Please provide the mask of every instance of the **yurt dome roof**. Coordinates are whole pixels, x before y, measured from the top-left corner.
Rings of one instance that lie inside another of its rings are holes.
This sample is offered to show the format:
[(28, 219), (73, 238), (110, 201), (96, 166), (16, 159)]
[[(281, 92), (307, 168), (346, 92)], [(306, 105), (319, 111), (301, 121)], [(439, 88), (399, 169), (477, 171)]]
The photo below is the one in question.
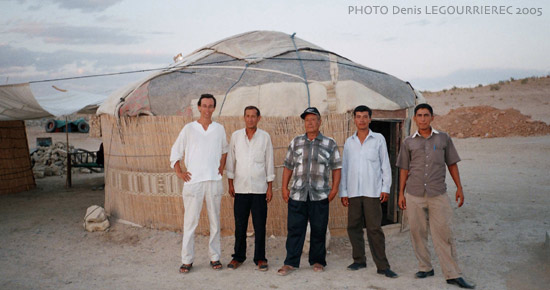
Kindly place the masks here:
[(112, 94), (106, 102), (99, 108), (98, 113), (113, 114), (119, 116), (154, 115), (172, 115), (197, 116), (197, 100), (202, 93), (212, 93), (218, 101), (215, 115), (230, 116), (240, 116), (244, 107), (248, 105), (257, 105), (264, 116), (296, 116), (309, 106), (315, 106), (323, 113), (344, 113), (361, 104), (379, 110), (396, 110), (413, 107), (417, 97), (414, 90), (408, 83), (388, 74), (364, 66), (292, 35), (271, 31), (252, 31), (230, 37), (205, 46), (182, 58), (177, 59), (176, 63), (165, 70), (152, 74), (145, 79), (125, 87)]

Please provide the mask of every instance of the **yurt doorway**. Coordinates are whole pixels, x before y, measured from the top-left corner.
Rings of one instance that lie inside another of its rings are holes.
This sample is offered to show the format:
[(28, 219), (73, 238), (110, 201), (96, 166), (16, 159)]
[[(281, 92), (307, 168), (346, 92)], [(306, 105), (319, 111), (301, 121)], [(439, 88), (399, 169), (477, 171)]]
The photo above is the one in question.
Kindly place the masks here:
[(399, 222), (400, 218), (399, 215), (397, 202), (398, 196), (398, 187), (399, 171), (397, 167), (395, 166), (400, 146), (403, 120), (373, 120), (370, 125), (370, 129), (381, 134), (385, 137), (392, 170), (392, 185), (390, 191), (390, 198), (388, 202), (382, 204), (383, 216), (382, 225), (393, 224)]

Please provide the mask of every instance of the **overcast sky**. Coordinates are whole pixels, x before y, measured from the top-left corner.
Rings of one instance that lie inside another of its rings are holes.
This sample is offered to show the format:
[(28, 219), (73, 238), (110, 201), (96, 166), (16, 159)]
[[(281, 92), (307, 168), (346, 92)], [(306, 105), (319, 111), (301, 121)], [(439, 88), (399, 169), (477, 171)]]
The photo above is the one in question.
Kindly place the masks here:
[[(0, 84), (163, 67), (172, 63), (172, 57), (181, 52), (184, 56), (207, 44), (232, 35), (253, 30), (274, 30), (291, 34), (296, 32), (298, 37), (369, 67), (392, 74), (422, 90), (434, 90), (455, 86), (475, 86), (505, 79), (550, 74), (550, 1), (506, 0), (483, 1), (441, 0), (412, 1), (398, 0), (269, 0), (195, 1), (63, 0), (0, 0)], [(105, 94), (143, 75), (127, 75), (120, 77), (104, 77), (75, 81), (60, 81), (42, 84), (44, 88), (53, 85)], [(505, 14), (487, 14), (485, 5), (503, 5)], [(475, 11), (476, 7), (483, 15), (458, 15), (460, 9)], [(441, 7), (445, 5), (461, 6), (457, 8)], [(405, 7), (406, 13), (396, 12)], [(529, 15), (517, 15), (524, 11)]]

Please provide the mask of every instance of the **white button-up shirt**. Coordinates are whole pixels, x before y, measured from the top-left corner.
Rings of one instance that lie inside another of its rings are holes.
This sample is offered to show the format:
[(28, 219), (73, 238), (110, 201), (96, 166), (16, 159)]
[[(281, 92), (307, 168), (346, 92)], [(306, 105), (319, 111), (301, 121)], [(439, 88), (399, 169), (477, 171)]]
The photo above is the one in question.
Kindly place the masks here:
[(346, 140), (344, 147), (341, 180), (339, 191), (340, 197), (354, 197), (363, 196), (375, 198), (380, 197), (381, 192), (389, 193), (391, 185), (391, 168), (385, 138), (380, 134), (369, 130), (369, 133), (362, 144), (357, 136), (357, 132)]
[(220, 123), (212, 122), (205, 131), (202, 125), (196, 121), (194, 121), (185, 125), (172, 147), (170, 157), (171, 167), (174, 168), (175, 163), (183, 158), (185, 152), (184, 163), (187, 169), (191, 174), (191, 180), (185, 184), (192, 184), (204, 181), (213, 180), (221, 180), (222, 176), (218, 173), (222, 154), (228, 153), (228, 145), (224, 128)]
[(268, 187), (267, 183), (273, 181), (275, 177), (273, 157), (273, 148), (269, 134), (261, 129), (257, 129), (250, 141), (246, 133), (246, 129), (243, 128), (234, 132), (231, 137), (226, 164), (226, 170), (227, 178), (234, 180), (235, 193), (248, 193), (265, 194)]

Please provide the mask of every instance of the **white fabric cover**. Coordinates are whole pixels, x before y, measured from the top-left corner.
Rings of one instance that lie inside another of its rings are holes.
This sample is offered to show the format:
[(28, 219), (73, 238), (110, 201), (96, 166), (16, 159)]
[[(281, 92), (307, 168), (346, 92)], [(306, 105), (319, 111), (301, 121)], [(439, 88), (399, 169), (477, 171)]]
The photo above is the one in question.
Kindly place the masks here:
[[(263, 116), (272, 116), (279, 117), (299, 115), (308, 105), (308, 95), (301, 68), (301, 63), (297, 60), (294, 45), (289, 34), (272, 31), (252, 31), (223, 39), (205, 46), (186, 56), (167, 70), (153, 74), (141, 81), (112, 94), (109, 98), (98, 110), (98, 114), (110, 114), (119, 117), (118, 107), (124, 116), (130, 116), (143, 114), (154, 115), (166, 115), (199, 116), (196, 106), (197, 98), (203, 93), (212, 93), (219, 103), (213, 116), (218, 116), (221, 108), (221, 116), (242, 116), (245, 105), (255, 105), (259, 107)], [(414, 107), (416, 99), (411, 87), (404, 82), (390, 75), (362, 66), (296, 37), (296, 46), (300, 53), (307, 76), (310, 95), (310, 105), (318, 108), (322, 114), (334, 113), (339, 114), (348, 112), (358, 105), (367, 105), (374, 110), (397, 110)], [(229, 89), (228, 94), (222, 109), (223, 98)]]
[(24, 83), (20, 84), (0, 85), (0, 120), (25, 120), (67, 115), (78, 112), (83, 113), (95, 113), (97, 108), (108, 96), (76, 91), (59, 92), (52, 95), (35, 97), (32, 92), (29, 83)]
[(51, 116), (51, 114), (44, 110), (36, 100), (32, 93), (28, 83), (22, 83), (24, 84), (2, 85), (0, 87), (0, 120), (21, 120), (41, 118)]
[(78, 112), (84, 109), (86, 110), (90, 110), (94, 113), (99, 105), (107, 98), (107, 96), (72, 90), (65, 92), (59, 92), (55, 94), (46, 96), (37, 96), (36, 99), (41, 106), (52, 115), (59, 116), (69, 115), (73, 113)]
[[(232, 56), (236, 58), (245, 60), (250, 63), (258, 62), (266, 58), (276, 56), (295, 49), (290, 35), (280, 32), (251, 31), (249, 32), (230, 37), (208, 45), (196, 51), (197, 52), (202, 50), (209, 49)], [(308, 48), (319, 50), (324, 50), (313, 44), (298, 38), (294, 38), (297, 49)]]

